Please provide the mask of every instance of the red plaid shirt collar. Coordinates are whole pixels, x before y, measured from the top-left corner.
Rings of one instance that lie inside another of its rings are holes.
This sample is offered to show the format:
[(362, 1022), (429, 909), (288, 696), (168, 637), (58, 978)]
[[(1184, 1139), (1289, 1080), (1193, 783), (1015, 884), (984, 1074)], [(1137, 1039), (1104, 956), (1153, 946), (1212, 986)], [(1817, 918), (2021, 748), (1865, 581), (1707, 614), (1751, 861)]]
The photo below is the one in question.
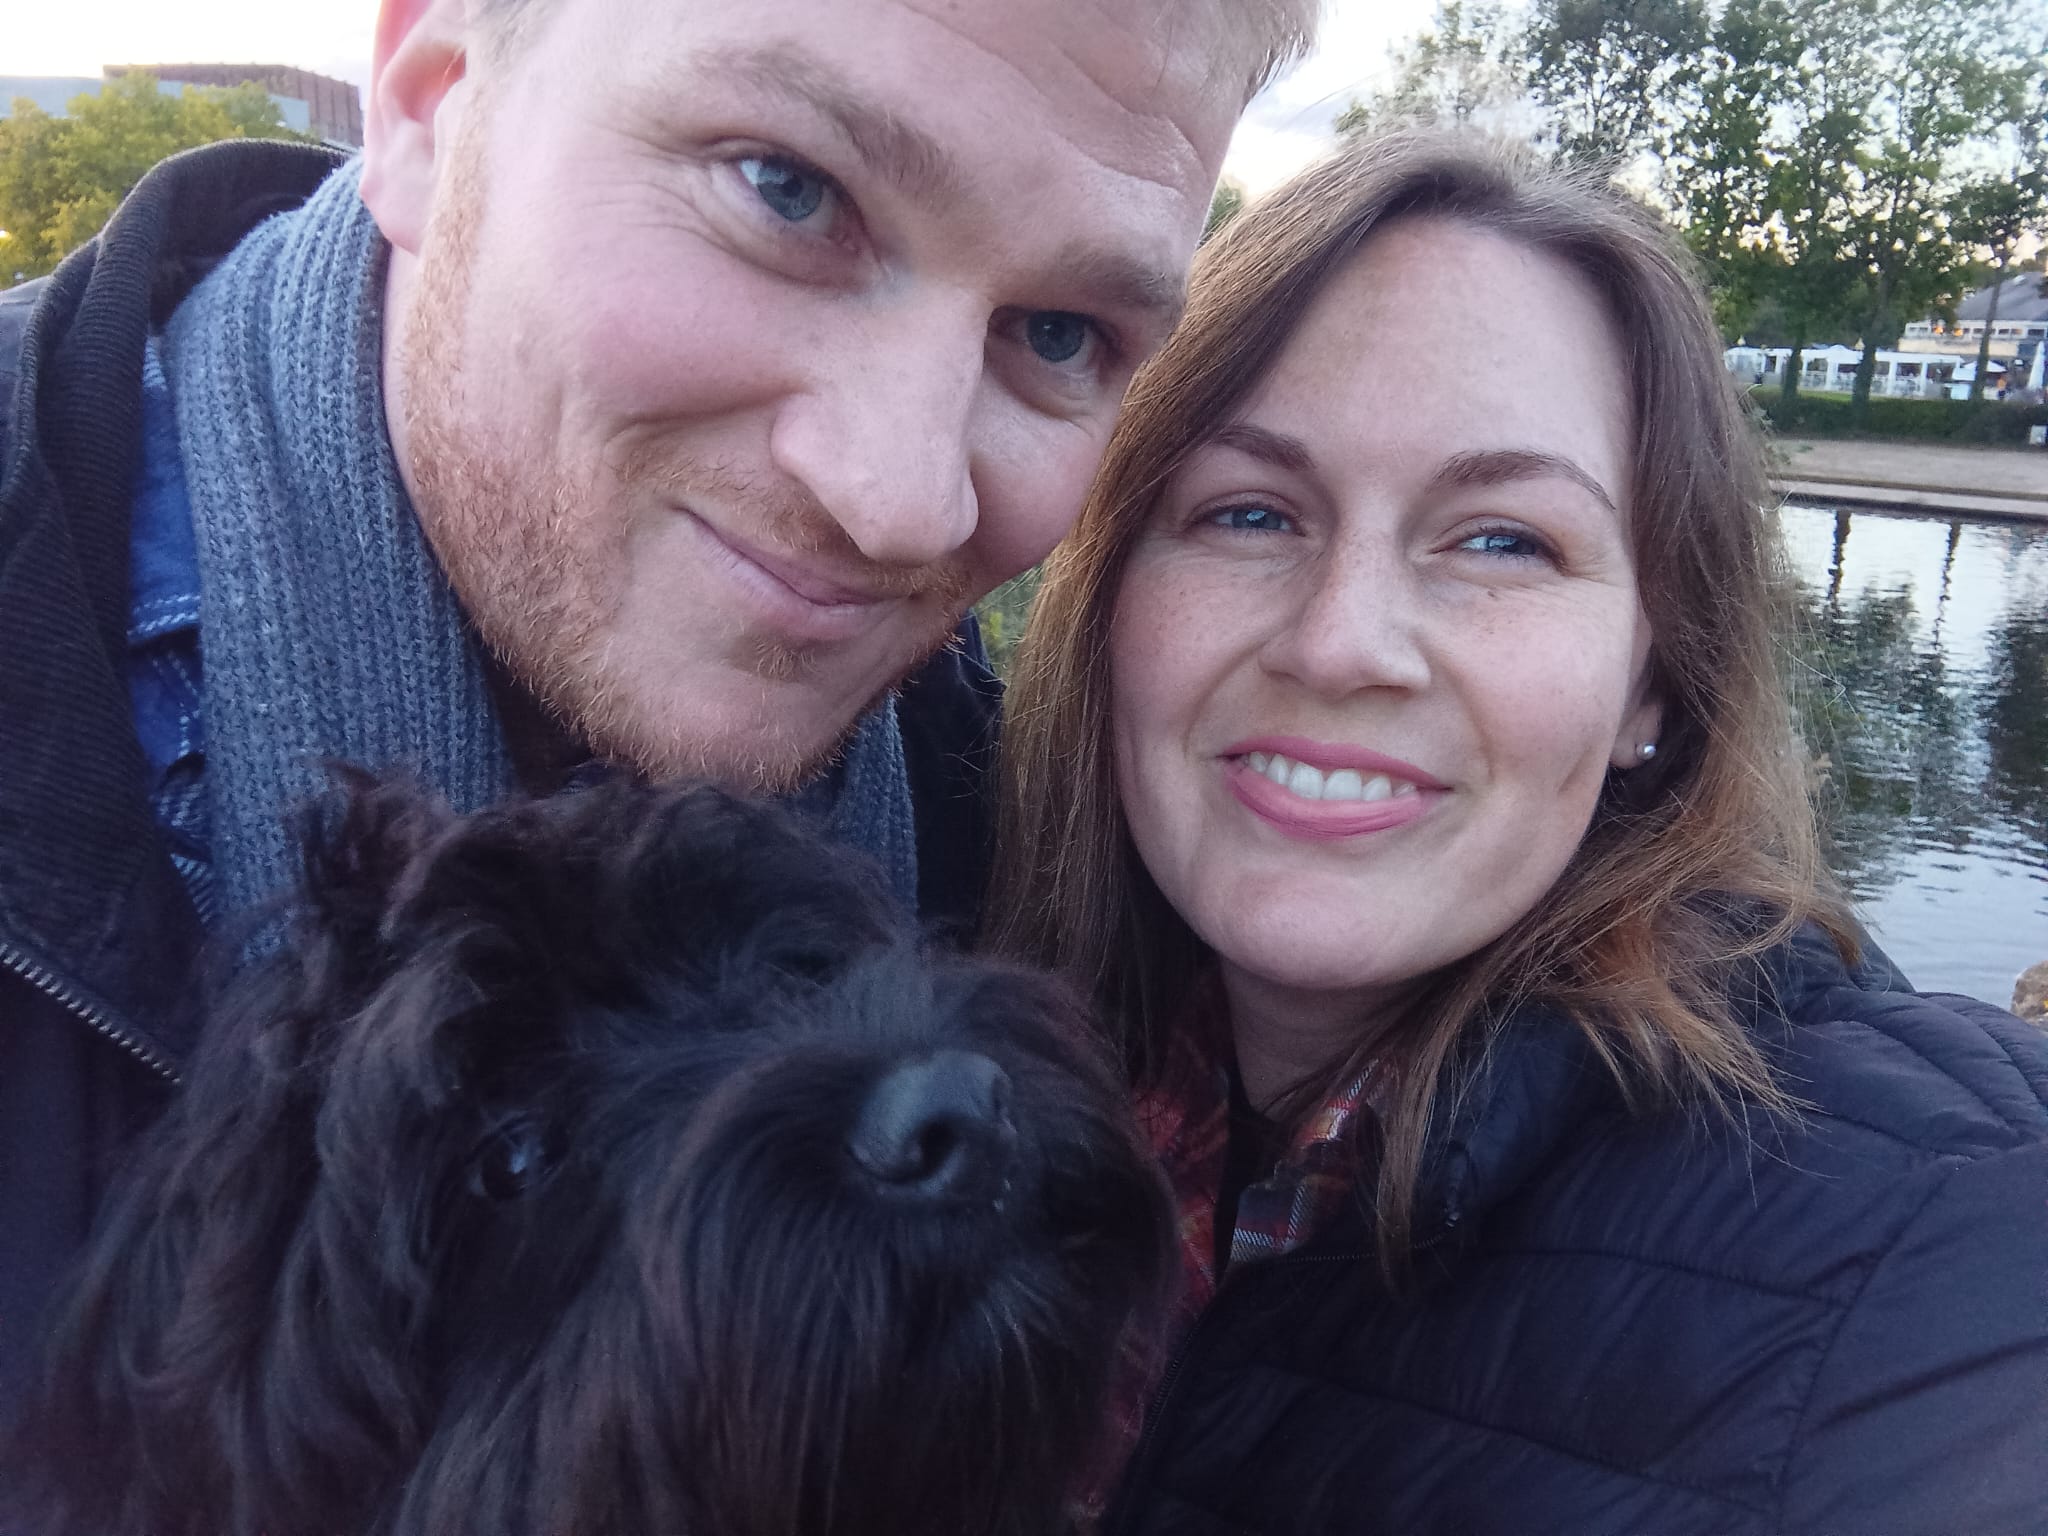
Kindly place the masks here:
[[(1090, 1521), (1100, 1516), (1116, 1480), (1138, 1442), (1160, 1370), (1217, 1292), (1215, 1223), (1228, 1154), (1230, 1129), (1230, 1068), (1208, 1045), (1221, 1032), (1190, 1028), (1176, 1034), (1163, 1070), (1134, 1099), (1136, 1118), (1166, 1170), (1177, 1203), (1183, 1286), (1160, 1348), (1148, 1355), (1126, 1354), (1106, 1455), (1079, 1501), (1079, 1512)], [(1231, 1245), (1231, 1266), (1266, 1261), (1298, 1250), (1327, 1226), (1330, 1217), (1354, 1191), (1359, 1170), (1354, 1134), (1361, 1116), (1371, 1112), (1375, 1075), (1368, 1067), (1330, 1096), (1295, 1132), (1271, 1172), (1241, 1191)]]
[[(1176, 1041), (1158, 1083), (1138, 1093), (1136, 1117), (1166, 1169), (1177, 1200), (1184, 1281), (1180, 1322), (1189, 1324), (1214, 1295), (1217, 1286), (1215, 1224), (1230, 1135), (1229, 1066), (1212, 1058), (1192, 1033)], [(1264, 1261), (1296, 1251), (1327, 1226), (1329, 1218), (1355, 1190), (1358, 1171), (1355, 1135), (1361, 1116), (1370, 1113), (1374, 1075), (1369, 1067), (1348, 1081), (1298, 1127), (1271, 1171), (1241, 1191), (1230, 1246), (1231, 1265)]]

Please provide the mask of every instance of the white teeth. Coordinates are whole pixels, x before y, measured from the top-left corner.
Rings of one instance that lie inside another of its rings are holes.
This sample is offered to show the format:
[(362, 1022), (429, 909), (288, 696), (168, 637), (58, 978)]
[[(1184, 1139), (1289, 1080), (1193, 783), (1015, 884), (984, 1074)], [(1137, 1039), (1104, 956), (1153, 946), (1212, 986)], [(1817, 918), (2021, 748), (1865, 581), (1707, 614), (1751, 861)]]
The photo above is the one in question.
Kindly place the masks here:
[(1306, 763), (1294, 763), (1285, 786), (1294, 794), (1304, 799), (1319, 800), (1323, 798), (1324, 778), (1322, 771)]
[(1417, 785), (1382, 774), (1367, 777), (1355, 769), (1338, 769), (1325, 773), (1311, 765), (1295, 761), (1279, 754), (1253, 752), (1245, 755), (1244, 761), (1250, 769), (1303, 799), (1372, 802), (1418, 794)]

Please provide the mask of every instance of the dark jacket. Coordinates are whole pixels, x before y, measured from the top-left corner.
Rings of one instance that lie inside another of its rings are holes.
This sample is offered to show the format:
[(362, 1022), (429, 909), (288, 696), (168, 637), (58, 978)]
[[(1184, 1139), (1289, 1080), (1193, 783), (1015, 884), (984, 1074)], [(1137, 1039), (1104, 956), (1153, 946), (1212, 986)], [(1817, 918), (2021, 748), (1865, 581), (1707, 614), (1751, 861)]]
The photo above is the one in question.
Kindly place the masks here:
[[(127, 635), (131, 500), (140, 458), (141, 376), (146, 339), (205, 272), (263, 217), (298, 205), (338, 163), (331, 153), (305, 146), (237, 141), (191, 152), (158, 166), (123, 203), (100, 237), (45, 279), (0, 295), (0, 1424), (19, 1396), (41, 1308), (82, 1242), (118, 1153), (161, 1105), (192, 1040), (187, 987), (202, 933), (153, 820), (122, 667)], [(905, 687), (899, 704), (918, 832), (921, 900), (928, 918), (965, 928), (982, 881), (988, 828), (981, 792), (1000, 696), (969, 624), (963, 645), (940, 655)]]
[(1772, 958), (1777, 1003), (1755, 1010), (1755, 1034), (1805, 1109), (1795, 1122), (1723, 1126), (1680, 1115), (1632, 1116), (1564, 1020), (1516, 1020), (1479, 1087), (1432, 1146), (1422, 1193), (1420, 1272), (1405, 1295), (1381, 1286), (1358, 1218), (1288, 1259), (1234, 1269), (1185, 1344), (1104, 1530), (1111, 1536), (1292, 1536), (1339, 1532), (1418, 1536), (1763, 1536), (2018, 1536), (2048, 1532), (2048, 1036), (1971, 999), (1919, 996), (1875, 964), (1851, 975), (1820, 938), (1803, 936)]

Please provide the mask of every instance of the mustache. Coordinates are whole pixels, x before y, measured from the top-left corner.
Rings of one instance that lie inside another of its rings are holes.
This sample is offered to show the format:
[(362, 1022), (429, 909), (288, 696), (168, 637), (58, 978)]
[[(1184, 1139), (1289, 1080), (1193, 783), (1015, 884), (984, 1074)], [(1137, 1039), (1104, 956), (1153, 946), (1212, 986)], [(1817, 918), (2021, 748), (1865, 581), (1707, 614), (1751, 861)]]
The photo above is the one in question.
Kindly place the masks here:
[(614, 468), (622, 485), (695, 510), (708, 507), (739, 514), (736, 531), (772, 552), (798, 556), (831, 581), (879, 599), (920, 598), (956, 615), (966, 608), (974, 590), (965, 560), (956, 552), (941, 560), (912, 567), (878, 562), (865, 555), (819, 500), (804, 487), (779, 477), (763, 476), (728, 463), (679, 457), (656, 442), (637, 446), (619, 458)]

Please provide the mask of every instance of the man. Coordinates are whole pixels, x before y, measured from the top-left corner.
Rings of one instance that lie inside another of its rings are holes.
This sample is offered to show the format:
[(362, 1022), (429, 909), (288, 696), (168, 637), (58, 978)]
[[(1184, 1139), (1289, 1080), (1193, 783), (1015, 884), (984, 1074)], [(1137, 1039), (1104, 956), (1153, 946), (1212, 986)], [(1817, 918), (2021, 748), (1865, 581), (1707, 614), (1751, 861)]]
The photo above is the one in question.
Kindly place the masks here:
[(1232, 123), (1252, 88), (1304, 42), (1310, 0), (388, 0), (381, 10), (360, 170), (300, 146), (220, 145), (160, 166), (87, 250), (0, 307), (0, 744), (0, 1418), (17, 1390), (39, 1307), (86, 1229), (114, 1154), (156, 1105), (191, 1042), (184, 981), (215, 915), (251, 911), (291, 874), (280, 811), (321, 785), (323, 759), (405, 766), (464, 806), (608, 765), (796, 794), (938, 916), (960, 918), (979, 877), (974, 782), (994, 708), (965, 605), (1045, 553), (1073, 518), (1131, 371), (1166, 333)]

